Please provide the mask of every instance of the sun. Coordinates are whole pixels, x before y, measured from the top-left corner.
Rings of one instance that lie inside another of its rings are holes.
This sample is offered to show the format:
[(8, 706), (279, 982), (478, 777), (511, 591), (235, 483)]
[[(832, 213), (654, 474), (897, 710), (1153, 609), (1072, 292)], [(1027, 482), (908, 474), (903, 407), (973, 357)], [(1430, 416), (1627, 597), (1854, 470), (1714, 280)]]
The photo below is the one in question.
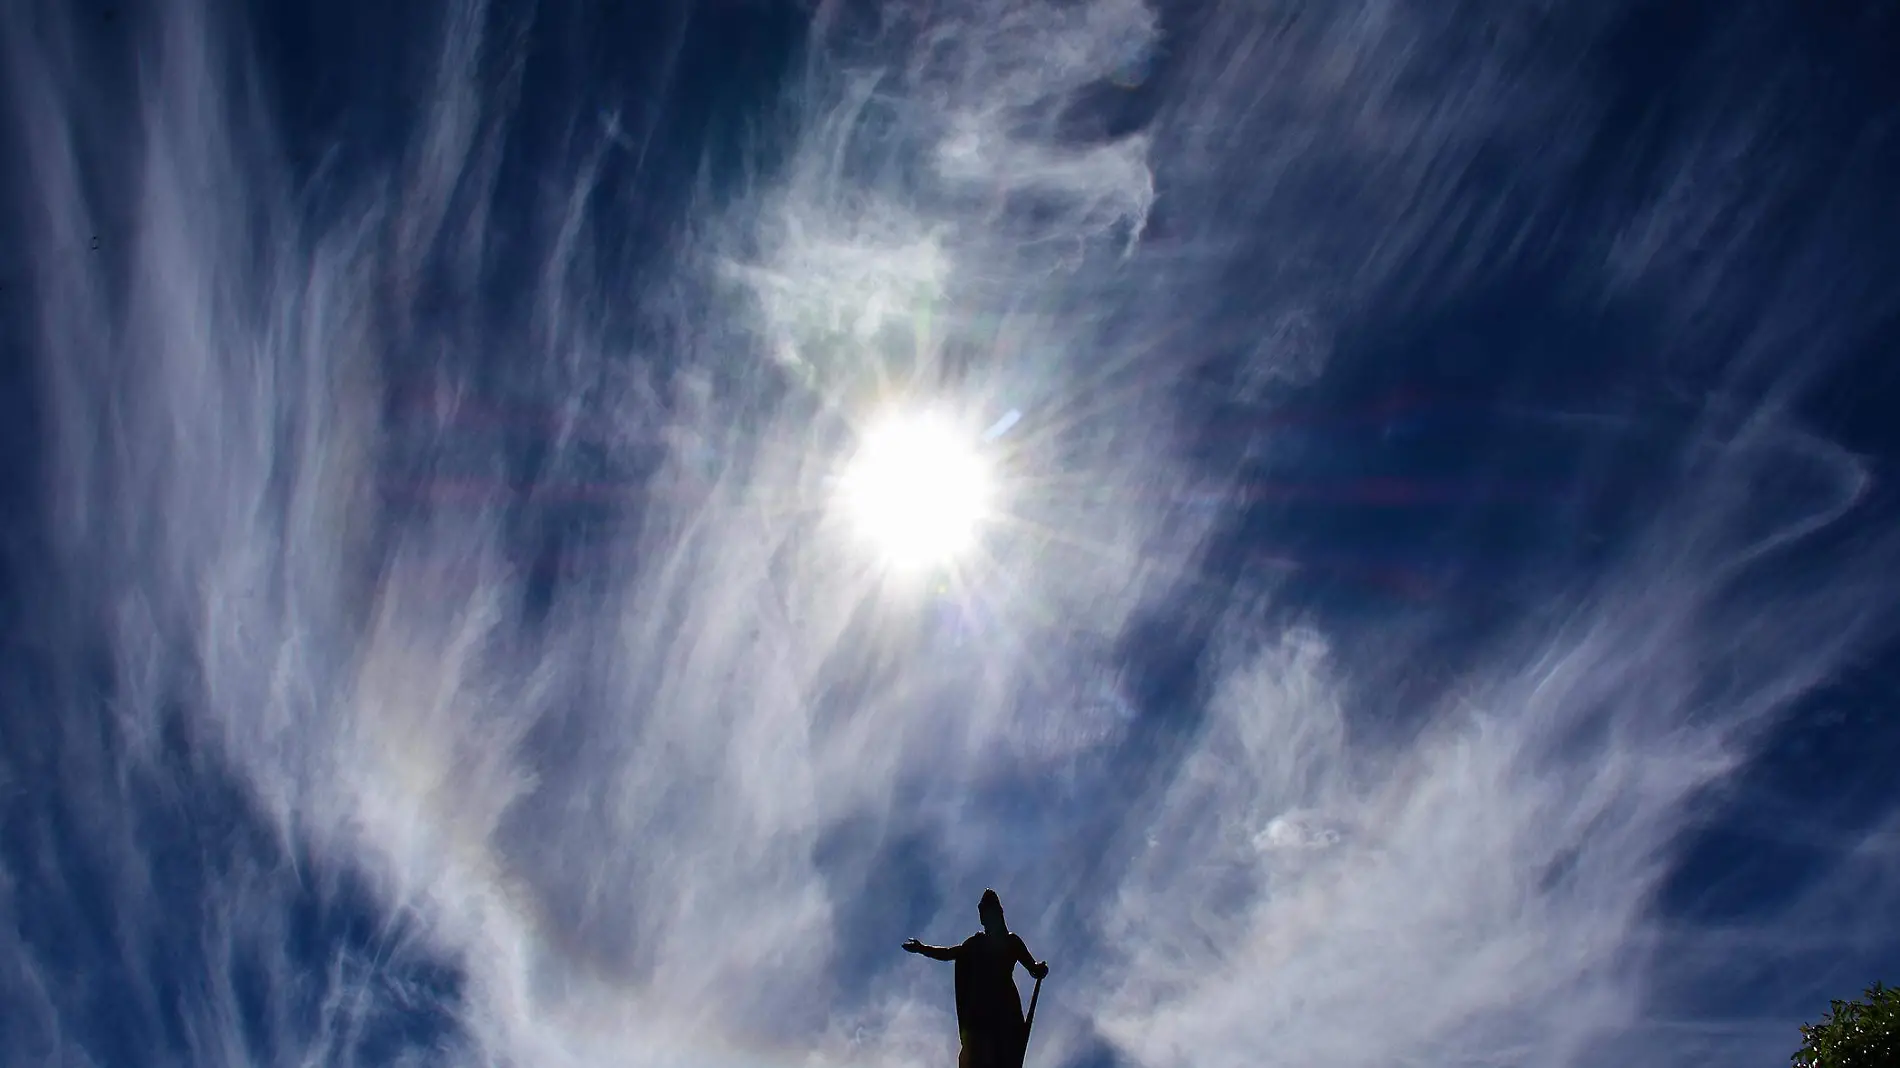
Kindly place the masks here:
[(907, 571), (948, 564), (971, 547), (989, 516), (993, 488), (991, 475), (974, 435), (962, 433), (954, 423), (932, 413), (889, 413), (866, 428), (839, 481), (840, 500), (852, 524), (889, 567)]

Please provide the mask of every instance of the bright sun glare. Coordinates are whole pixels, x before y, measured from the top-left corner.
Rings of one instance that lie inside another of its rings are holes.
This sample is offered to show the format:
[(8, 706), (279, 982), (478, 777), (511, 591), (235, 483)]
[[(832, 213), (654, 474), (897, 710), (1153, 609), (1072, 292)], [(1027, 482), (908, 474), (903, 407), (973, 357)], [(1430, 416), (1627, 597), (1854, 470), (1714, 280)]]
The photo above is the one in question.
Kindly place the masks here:
[(988, 513), (991, 490), (989, 473), (972, 436), (961, 434), (946, 419), (920, 414), (889, 415), (867, 428), (840, 484), (844, 506), (861, 533), (892, 567), (910, 569), (945, 563), (969, 547)]

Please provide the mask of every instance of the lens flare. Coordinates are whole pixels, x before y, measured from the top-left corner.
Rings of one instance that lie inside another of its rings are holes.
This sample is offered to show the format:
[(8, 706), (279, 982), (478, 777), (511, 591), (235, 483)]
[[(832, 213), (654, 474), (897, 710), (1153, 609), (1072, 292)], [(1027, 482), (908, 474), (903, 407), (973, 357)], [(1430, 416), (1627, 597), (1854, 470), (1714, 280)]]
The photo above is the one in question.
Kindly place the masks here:
[(970, 548), (989, 514), (993, 487), (990, 472), (974, 440), (944, 418), (928, 414), (904, 413), (885, 416), (866, 430), (839, 483), (841, 503), (859, 533), (888, 567), (906, 571), (946, 564)]

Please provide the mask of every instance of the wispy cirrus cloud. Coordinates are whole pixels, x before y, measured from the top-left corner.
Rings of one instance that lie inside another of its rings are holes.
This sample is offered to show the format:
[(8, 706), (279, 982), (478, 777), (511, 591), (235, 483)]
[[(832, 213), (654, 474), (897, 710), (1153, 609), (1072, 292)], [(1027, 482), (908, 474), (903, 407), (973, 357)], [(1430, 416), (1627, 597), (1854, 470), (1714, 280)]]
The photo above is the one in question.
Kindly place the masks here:
[[(1854, 527), (1870, 493), (1868, 462), (1813, 434), (1760, 356), (1727, 385), (1748, 401), (1709, 407), (1661, 437), (1651, 498), (1595, 563), (1536, 575), (1544, 605), (1447, 657), (1428, 638), (1464, 622), (1447, 599), (1399, 638), (1343, 622), (1219, 561), (1250, 510), (1240, 457), (1204, 446), (1183, 377), (1228, 363), (1251, 404), (1328, 374), (1328, 341), (1366, 316), (1450, 300), (1508, 273), (1607, 109), (1582, 77), (1544, 63), (1543, 19), (1590, 41), (1613, 16), (1468, 4), (1437, 14), (1386, 4), (1154, 10), (1136, 2), (971, 3), (818, 6), (769, 120), (777, 144), (724, 193), (695, 185), (654, 266), (617, 274), (615, 126), (570, 135), (585, 151), (533, 156), (531, 20), (476, 4), (443, 11), (394, 152), (363, 173), (293, 173), (251, 59), (253, 31), (186, 3), (148, 15), (127, 74), (70, 14), (45, 5), (5, 17), (9, 118), (44, 420), (48, 596), (27, 613), (47, 644), (49, 726), (19, 729), (64, 762), (0, 766), (57, 800), (11, 803), (46, 845), (9, 850), (5, 906), (18, 925), (49, 900), (114, 930), (87, 949), (135, 1006), (126, 1033), (168, 1036), (178, 1060), (366, 1063), (934, 1062), (952, 1055), (947, 977), (890, 952), (902, 937), (964, 928), (982, 885), (997, 885), (1036, 949), (1057, 962), (1035, 1055), (1053, 1064), (1105, 1054), (1131, 1064), (1593, 1062), (1636, 1034), (1651, 1061), (1784, 1041), (1750, 1025), (1654, 1019), (1655, 992), (1701, 982), (1749, 945), (1793, 947), (1843, 899), (1891, 891), (1890, 830), (1847, 836), (1839, 863), (1790, 907), (1735, 928), (1666, 925), (1655, 904), (1703, 797), (1748, 764), (1761, 735), (1890, 632), (1879, 575), (1895, 546), (1871, 527), (1821, 554), (1811, 544)], [(827, 496), (856, 424), (907, 397), (1009, 428), (990, 444), (1005, 503), (983, 546), (934, 589), (895, 583), (840, 533)], [(9, 1051), (113, 1059), (53, 940), (12, 934)], [(1658, 225), (1675, 185), (1590, 270), (1627, 291), (1673, 284)], [(532, 444), (458, 437), (458, 412), (492, 390), (552, 413)], [(380, 485), (454, 476), (475, 489), (452, 506), (397, 502)], [(1162, 687), (1143, 682), (1156, 634), (1207, 650)], [(625, 488), (587, 515), (555, 507), (572, 480)], [(1468, 181), (1494, 152), (1522, 166), (1482, 200)], [(533, 280), (518, 318), (490, 303), (510, 269)], [(1761, 312), (1764, 336), (1813, 311), (1792, 297)], [(419, 378), (430, 400), (392, 416), (384, 394)], [(1399, 700), (1378, 686), (1430, 670), (1443, 680)], [(113, 236), (101, 257), (61, 253), (99, 229)]]

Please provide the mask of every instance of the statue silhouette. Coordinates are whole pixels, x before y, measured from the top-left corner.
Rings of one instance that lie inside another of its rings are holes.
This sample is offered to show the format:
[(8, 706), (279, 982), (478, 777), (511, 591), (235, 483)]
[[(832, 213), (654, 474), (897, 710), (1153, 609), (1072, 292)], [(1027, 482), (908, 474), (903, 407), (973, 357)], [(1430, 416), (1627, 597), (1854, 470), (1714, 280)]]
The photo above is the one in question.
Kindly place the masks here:
[(931, 946), (913, 938), (904, 943), (902, 949), (938, 960), (955, 962), (955, 993), (960, 1043), (958, 1068), (1021, 1068), (1028, 1035), (1019, 992), (1013, 978), (1013, 968), (1019, 961), (1038, 982), (1048, 974), (1048, 964), (1034, 959), (1021, 938), (1007, 928), (1000, 899), (993, 889), (985, 889), (977, 907), (983, 929), (956, 946)]

